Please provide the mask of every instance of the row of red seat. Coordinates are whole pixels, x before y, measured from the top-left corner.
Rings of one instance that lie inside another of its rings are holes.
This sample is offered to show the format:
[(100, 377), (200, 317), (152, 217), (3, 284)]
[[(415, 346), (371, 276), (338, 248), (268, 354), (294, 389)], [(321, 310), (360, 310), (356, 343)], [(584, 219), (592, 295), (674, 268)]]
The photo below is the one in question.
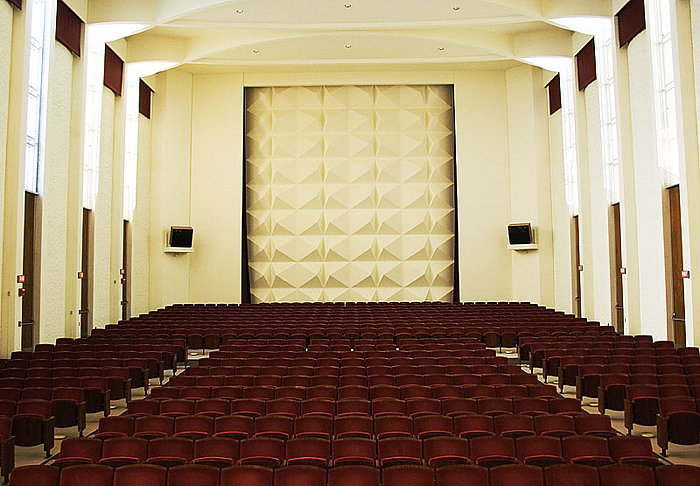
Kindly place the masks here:
[[(337, 387), (325, 385), (303, 388), (293, 386), (279, 387), (265, 385), (251, 386), (189, 386), (179, 380), (177, 385), (152, 388), (150, 399), (162, 399), (183, 398), (192, 399), (217, 398), (237, 399), (242, 398), (264, 401), (285, 398), (300, 400), (307, 398), (323, 398), (334, 400), (333, 395), (337, 396), (339, 401), (352, 398), (362, 400), (390, 399), (395, 400), (425, 399), (434, 398), (440, 399), (452, 397), (459, 398), (502, 399), (527, 398), (558, 398), (555, 386), (540, 384), (516, 385), (509, 384), (493, 385), (436, 385), (432, 386), (414, 385), (404, 385), (399, 387), (391, 385), (378, 385), (370, 387), (351, 385)], [(221, 377), (183, 377), (203, 380)], [(513, 377), (520, 375), (502, 375)], [(310, 390), (313, 394), (309, 395)]]
[(185, 415), (193, 411), (176, 403), (159, 410), (160, 415), (145, 415), (149, 410), (145, 407), (129, 411), (133, 415), (101, 418), (96, 437), (133, 436), (148, 438), (175, 435), (198, 437), (217, 436), (240, 439), (263, 436), (285, 439), (296, 437), (343, 438), (347, 437), (380, 438), (395, 436), (413, 436), (421, 439), (434, 436), (457, 436), (463, 438), (471, 438), (488, 435), (494, 435), (513, 438), (530, 435), (540, 435), (562, 437), (583, 434), (605, 437), (615, 436), (608, 417), (595, 415), (537, 414), (503, 414), (496, 416), (473, 414), (463, 414), (454, 417), (436, 414), (428, 414), (411, 417), (405, 415), (389, 414), (370, 416), (351, 415), (345, 416), (329, 416), (313, 415), (291, 416), (271, 414), (254, 417), (242, 415), (221, 415), (222, 411), (214, 407), (205, 407), (195, 415)]
[[(251, 417), (274, 414), (287, 415), (293, 417), (309, 415), (335, 416), (358, 415), (368, 416), (395, 415), (406, 415), (412, 417), (423, 415), (443, 415), (454, 417), (482, 412), (486, 415), (498, 415), (508, 413), (532, 415), (553, 414), (577, 415), (582, 413), (580, 401), (570, 398), (547, 399), (543, 398), (483, 398), (479, 399), (451, 397), (442, 399), (426, 398), (404, 400), (392, 399), (376, 399), (371, 401), (361, 398), (347, 398), (339, 400), (324, 398), (313, 398), (305, 400), (282, 398), (268, 400), (237, 398), (179, 398), (174, 395), (170, 398), (136, 400), (129, 403), (126, 409), (129, 415), (141, 414), (154, 415), (179, 412), (184, 415), (203, 414), (214, 416), (233, 414), (244, 414)], [(188, 396), (187, 390), (181, 391), (180, 397)], [(211, 394), (220, 395), (217, 388)]]
[(467, 465), (454, 465), (435, 470), (424, 466), (393, 466), (380, 469), (366, 466), (337, 466), (329, 469), (311, 466), (291, 466), (274, 470), (253, 466), (235, 466), (221, 470), (203, 465), (185, 465), (168, 469), (153, 465), (134, 465), (115, 468), (99, 465), (79, 465), (59, 470), (50, 466), (26, 466), (18, 468), (10, 480), (10, 486), (74, 486), (88, 483), (94, 486), (131, 486), (135, 484), (147, 484), (151, 486), (236, 486), (381, 486), (512, 486), (569, 486), (573, 484), (592, 486), (618, 486), (624, 484), (639, 486), (671, 486), (700, 483), (700, 468), (692, 466), (668, 465), (653, 469), (630, 465), (614, 465), (599, 469), (576, 465), (558, 465), (545, 469), (524, 465), (506, 465), (490, 469)]
[[(501, 365), (508, 364), (507, 358), (503, 356), (414, 356), (408, 353), (387, 353), (392, 356), (366, 357), (360, 354), (348, 353), (343, 358), (327, 357), (304, 356), (293, 358), (289, 357), (241, 356), (222, 357), (212, 356), (213, 351), (209, 357), (201, 358), (198, 362), (198, 366), (190, 368), (220, 366), (252, 366), (259, 367), (272, 366), (310, 368), (315, 368), (321, 366), (338, 368), (378, 366), (435, 366), (488, 364)], [(438, 372), (445, 371), (437, 368)]]
[(528, 375), (521, 373), (511, 373), (509, 368), (516, 365), (500, 365), (498, 372), (479, 374), (466, 373), (452, 374), (439, 373), (431, 374), (379, 374), (367, 376), (363, 374), (324, 374), (308, 376), (304, 374), (295, 374), (283, 376), (275, 375), (239, 375), (234, 373), (240, 372), (242, 368), (224, 367), (202, 368), (189, 368), (186, 376), (177, 376), (172, 386), (269, 386), (279, 388), (314, 388), (322, 386), (337, 388), (348, 386), (356, 386), (371, 387), (383, 385), (400, 387), (411, 386), (426, 386), (432, 388), (469, 385), (534, 385), (539, 383), (535, 375)]
[(650, 440), (639, 437), (618, 436), (607, 440), (599, 437), (573, 436), (561, 439), (547, 436), (531, 436), (514, 439), (498, 437), (481, 437), (468, 440), (455, 437), (435, 437), (422, 440), (409, 437), (396, 437), (373, 440), (360, 438), (326, 439), (306, 437), (283, 440), (272, 438), (252, 438), (239, 441), (226, 438), (204, 438), (194, 441), (188, 438), (175, 436), (150, 439), (135, 437), (124, 437), (102, 440), (95, 438), (68, 439), (63, 442), (59, 458), (52, 462), (53, 466), (66, 467), (79, 464), (102, 464), (114, 467), (144, 463), (170, 467), (191, 463), (209, 465), (222, 468), (238, 464), (275, 468), (299, 464), (326, 467), (352, 464), (385, 467), (395, 465), (424, 465), (437, 468), (453, 464), (471, 464), (488, 467), (519, 463), (541, 467), (547, 467), (567, 463), (598, 467), (602, 467), (618, 463), (655, 467), (662, 464), (653, 454)]

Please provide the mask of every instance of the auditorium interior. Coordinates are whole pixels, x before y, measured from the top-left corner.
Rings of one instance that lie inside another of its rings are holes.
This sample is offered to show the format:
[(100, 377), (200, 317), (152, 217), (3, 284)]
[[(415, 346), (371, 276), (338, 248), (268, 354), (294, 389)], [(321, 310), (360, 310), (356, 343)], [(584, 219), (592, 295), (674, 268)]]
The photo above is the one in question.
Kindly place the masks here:
[(54, 0), (0, 0), (0, 481), (11, 486), (659, 486), (700, 485), (700, 282), (700, 146), (700, 16), (700, 0)]

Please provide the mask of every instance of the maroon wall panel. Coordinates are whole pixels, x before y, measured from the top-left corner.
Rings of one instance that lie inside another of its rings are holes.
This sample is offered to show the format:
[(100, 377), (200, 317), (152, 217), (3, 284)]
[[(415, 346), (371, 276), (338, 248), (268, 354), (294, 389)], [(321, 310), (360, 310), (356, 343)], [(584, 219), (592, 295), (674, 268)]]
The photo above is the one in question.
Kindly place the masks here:
[(144, 116), (149, 119), (151, 118), (151, 97), (153, 90), (142, 80), (140, 80), (139, 89), (139, 112)]
[(121, 96), (122, 91), (124, 63), (110, 47), (105, 45), (104, 74), (104, 85), (112, 90), (116, 95)]
[(81, 37), (83, 22), (63, 1), (59, 0), (57, 4), (56, 21), (56, 39), (73, 53), (79, 57), (81, 54)]
[(550, 115), (556, 113), (562, 107), (561, 102), (561, 94), (560, 75), (557, 74), (550, 82), (547, 86), (548, 90), (549, 100), (549, 111)]
[(630, 0), (616, 15), (618, 23), (618, 35), (620, 47), (625, 47), (632, 39), (646, 28), (645, 13), (645, 7), (644, 0)]
[(576, 62), (578, 77), (578, 85), (579, 91), (583, 91), (589, 84), (596, 80), (595, 48), (594, 41), (593, 39), (582, 48), (576, 56)]

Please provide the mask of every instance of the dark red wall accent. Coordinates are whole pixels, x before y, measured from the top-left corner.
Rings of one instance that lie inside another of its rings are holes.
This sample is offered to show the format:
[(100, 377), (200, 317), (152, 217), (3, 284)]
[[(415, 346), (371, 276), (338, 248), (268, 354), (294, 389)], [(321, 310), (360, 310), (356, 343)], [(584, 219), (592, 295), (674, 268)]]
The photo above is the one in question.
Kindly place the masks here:
[(644, 0), (630, 0), (616, 15), (618, 23), (618, 37), (620, 47), (625, 47), (629, 42), (646, 28), (645, 13), (645, 7)]
[(549, 100), (549, 111), (550, 115), (554, 114), (562, 107), (561, 102), (561, 91), (560, 76), (558, 73), (550, 82), (547, 86), (548, 90)]
[(596, 80), (595, 47), (593, 38), (591, 41), (582, 48), (576, 56), (576, 61), (578, 77), (578, 85), (579, 91), (583, 91), (591, 83)]
[(105, 45), (104, 74), (104, 85), (109, 88), (118, 96), (122, 95), (124, 63), (110, 47)]
[(144, 116), (149, 119), (151, 118), (151, 95), (154, 91), (142, 80), (140, 80), (139, 89), (139, 112)]
[(73, 53), (79, 57), (81, 54), (81, 38), (83, 23), (81, 19), (62, 1), (58, 0), (57, 4), (56, 21), (56, 39)]

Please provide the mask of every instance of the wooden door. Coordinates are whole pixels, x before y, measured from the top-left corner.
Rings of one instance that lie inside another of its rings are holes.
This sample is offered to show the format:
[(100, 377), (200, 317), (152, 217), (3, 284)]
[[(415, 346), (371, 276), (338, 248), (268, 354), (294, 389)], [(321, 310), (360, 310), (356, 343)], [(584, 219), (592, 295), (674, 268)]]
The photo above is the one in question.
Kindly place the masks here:
[(671, 271), (671, 293), (672, 311), (671, 318), (673, 339), (677, 347), (682, 347), (686, 345), (685, 311), (684, 290), (684, 282), (682, 277), (683, 263), (682, 226), (681, 217), (680, 194), (679, 185), (667, 188), (670, 227)]
[(23, 253), (23, 274), (25, 279), (23, 284), (24, 294), (22, 298), (22, 329), (21, 344), (22, 350), (33, 350), (35, 332), (37, 331), (35, 323), (35, 298), (38, 285), (37, 279), (35, 274), (36, 264), (36, 215), (38, 203), (38, 195), (30, 192), (25, 192), (24, 232)]
[(577, 214), (572, 220), (572, 267), (573, 284), (574, 312), (576, 317), (582, 317), (582, 298), (581, 271), (582, 271), (580, 255), (580, 235), (579, 218)]
[(121, 273), (122, 295), (121, 305), (122, 307), (122, 319), (127, 320), (130, 316), (130, 281), (131, 243), (131, 228), (129, 220), (123, 220), (123, 259)]
[(620, 204), (616, 203), (611, 206), (611, 218), (612, 266), (612, 276), (613, 280), (612, 293), (614, 306), (613, 321), (613, 325), (618, 333), (624, 334), (624, 298), (623, 275), (621, 272), (623, 266), (622, 261), (622, 245)]
[(91, 293), (90, 291), (93, 273), (92, 268), (93, 257), (92, 256), (93, 244), (92, 211), (83, 207), (82, 240), (81, 271), (82, 275), (81, 280), (81, 300), (80, 315), (81, 337), (88, 337), (91, 331)]

